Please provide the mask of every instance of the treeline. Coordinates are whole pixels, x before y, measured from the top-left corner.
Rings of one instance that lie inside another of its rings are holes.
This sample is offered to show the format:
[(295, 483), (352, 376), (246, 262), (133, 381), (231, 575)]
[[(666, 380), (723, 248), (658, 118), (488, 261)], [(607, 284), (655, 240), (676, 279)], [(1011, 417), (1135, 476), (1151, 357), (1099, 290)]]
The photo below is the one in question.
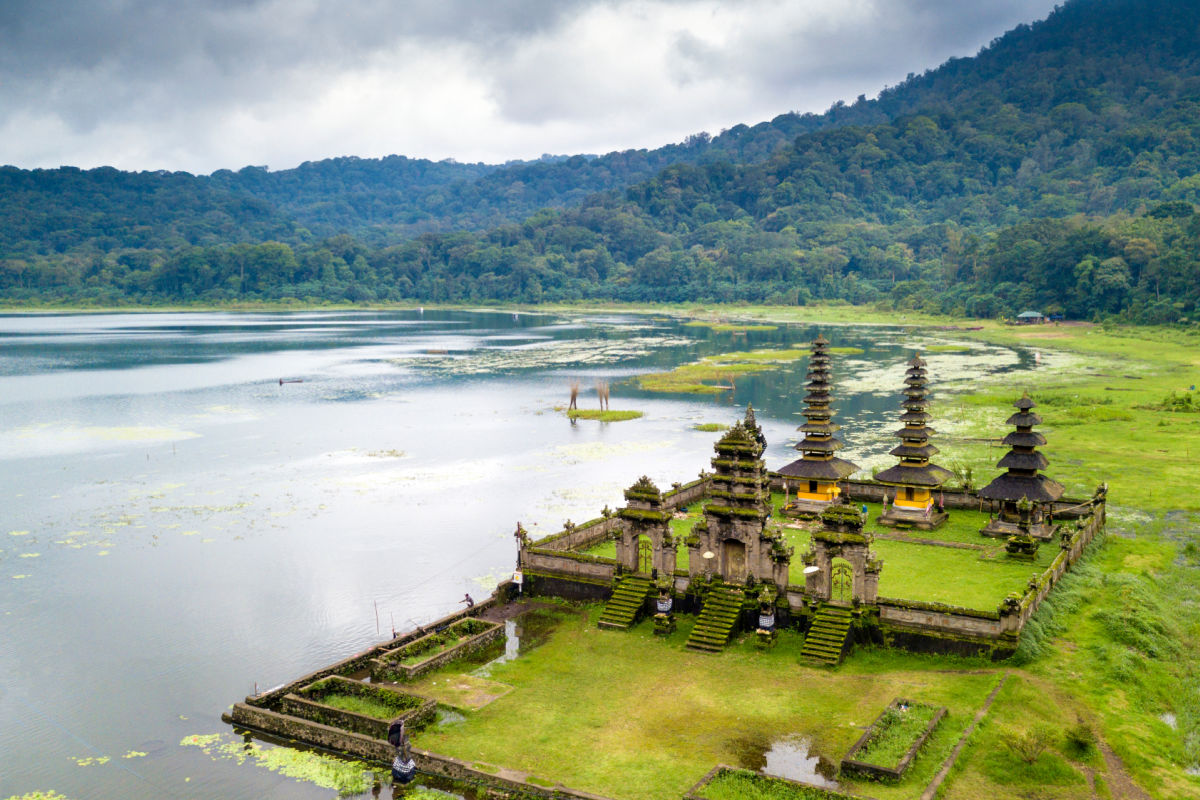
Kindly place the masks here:
[(747, 222), (714, 221), (681, 238), (665, 235), (629, 212), (603, 213), (586, 210), (541, 215), (524, 224), (477, 234), (428, 234), (392, 247), (372, 249), (345, 235), (298, 247), (278, 242), (185, 248), (169, 254), (138, 252), (33, 270), (17, 259), (0, 262), (0, 292), (12, 301), (69, 302), (103, 305), (127, 303), (272, 301), (319, 302), (569, 302), (582, 300), (744, 302), (783, 304), (840, 301), (974, 317), (1012, 316), (1029, 307), (1071, 318), (1119, 317), (1129, 321), (1160, 324), (1195, 319), (1200, 296), (1195, 254), (1200, 253), (1200, 217), (1189, 202), (1162, 203), (1145, 216), (1094, 222), (1078, 219), (1045, 219), (1009, 227), (984, 238), (950, 223), (913, 228), (902, 234), (876, 224), (856, 223), (828, 229), (831, 242), (811, 244), (792, 231), (766, 232)]
[(1075, 318), (1115, 315), (1145, 323), (1195, 319), (1199, 298), (1200, 226), (1195, 210), (1200, 195), (1200, 6), (1175, 0), (1072, 0), (1041, 23), (1007, 33), (974, 59), (959, 59), (883, 92), (877, 100), (839, 104), (823, 115), (786, 115), (756, 127), (739, 126), (712, 139), (702, 134), (669, 148), (492, 167), (403, 159), (336, 159), (278, 173), (252, 168), (200, 178), (178, 174), (0, 170), (0, 293), (12, 301), (127, 302), (272, 300), (323, 301), (532, 302), (588, 300), (769, 302), (791, 304), (835, 300), (990, 317), (1034, 308)]

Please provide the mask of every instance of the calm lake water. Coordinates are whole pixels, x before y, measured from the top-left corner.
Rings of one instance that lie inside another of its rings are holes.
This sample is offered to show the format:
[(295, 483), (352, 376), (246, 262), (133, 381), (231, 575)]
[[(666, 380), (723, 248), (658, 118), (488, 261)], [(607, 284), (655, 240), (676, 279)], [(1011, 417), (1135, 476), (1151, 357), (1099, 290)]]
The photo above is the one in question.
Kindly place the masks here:
[[(718, 397), (640, 393), (626, 378), (728, 350), (805, 345), (818, 331), (806, 325), (736, 334), (635, 316), (567, 318), (534, 314), (400, 311), (266, 314), (178, 313), (91, 315), (0, 315), (0, 751), (0, 797), (50, 788), (71, 797), (328, 798), (332, 792), (180, 745), (184, 737), (228, 731), (218, 717), (232, 702), (362, 649), (390, 634), (454, 610), (465, 592), (481, 597), (514, 567), (516, 520), (537, 533), (622, 505), (621, 490), (645, 472), (664, 488), (707, 469), (715, 434), (693, 431), (695, 423), (734, 421), (752, 401), (769, 440), (768, 465), (776, 469), (792, 459), (806, 363), (747, 377)], [(864, 351), (834, 358), (839, 417), (851, 458), (863, 466), (889, 462), (904, 360), (929, 341), (890, 328), (823, 327), (834, 344)], [(934, 380), (947, 385), (1011, 375), (1035, 368), (1032, 353), (970, 343), (971, 350), (928, 356)], [(595, 407), (595, 381), (612, 383), (612, 407), (643, 410), (644, 419), (612, 424), (570, 422), (554, 407), (566, 404), (571, 379), (582, 382), (581, 407)]]

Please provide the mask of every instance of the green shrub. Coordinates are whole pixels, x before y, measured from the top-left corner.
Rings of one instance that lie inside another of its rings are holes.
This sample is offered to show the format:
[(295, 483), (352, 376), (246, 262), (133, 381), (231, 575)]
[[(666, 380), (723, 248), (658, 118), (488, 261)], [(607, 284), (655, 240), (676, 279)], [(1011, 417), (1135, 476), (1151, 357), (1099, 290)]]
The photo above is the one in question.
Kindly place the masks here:
[(1098, 740), (1097, 734), (1088, 724), (1079, 720), (1075, 725), (1068, 728), (1064, 734), (1064, 741), (1067, 748), (1075, 755), (1084, 757), (1089, 755), (1095, 750)]
[(1053, 728), (1044, 723), (1039, 723), (1023, 731), (1008, 730), (1003, 733), (1000, 740), (1002, 745), (1007, 751), (1027, 764), (1033, 764), (1055, 741), (1057, 736)]

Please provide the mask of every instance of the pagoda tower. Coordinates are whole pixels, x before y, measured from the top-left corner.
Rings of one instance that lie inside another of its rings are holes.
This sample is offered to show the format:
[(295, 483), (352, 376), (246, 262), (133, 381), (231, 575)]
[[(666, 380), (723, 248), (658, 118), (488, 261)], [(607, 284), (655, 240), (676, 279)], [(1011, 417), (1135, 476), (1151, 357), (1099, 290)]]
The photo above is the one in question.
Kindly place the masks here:
[(747, 420), (735, 423), (714, 445), (716, 455), (711, 462), (714, 469), (703, 518), (694, 528), (689, 541), (689, 571), (693, 579), (706, 573), (718, 576), (728, 583), (742, 584), (752, 577), (758, 581), (774, 582), (778, 586), (787, 586), (791, 551), (776, 534), (768, 530), (770, 494), (769, 478), (762, 456), (764, 447), (751, 412), (747, 412)]
[(1028, 534), (1038, 539), (1049, 540), (1053, 533), (1053, 524), (1047, 521), (1047, 512), (1053, 509), (1052, 503), (1062, 497), (1064, 490), (1061, 485), (1040, 473), (1048, 464), (1048, 459), (1035, 448), (1046, 443), (1046, 438), (1031, 428), (1042, 423), (1041, 416), (1031, 411), (1036, 405), (1027, 394), (1013, 404), (1019, 410), (1005, 421), (1016, 428), (1002, 441), (1012, 449), (996, 464), (1007, 471), (980, 490), (978, 496), (992, 502), (992, 517), (980, 532), (987, 536), (1005, 537), (1020, 534)]
[(916, 354), (908, 363), (905, 380), (903, 412), (900, 418), (905, 426), (894, 434), (903, 441), (889, 453), (899, 458), (899, 464), (877, 474), (874, 480), (897, 488), (891, 504), (886, 502), (878, 523), (889, 526), (910, 526), (928, 530), (938, 527), (947, 519), (947, 515), (934, 504), (933, 492), (953, 475), (950, 471), (929, 461), (939, 450), (928, 441), (935, 431), (926, 425), (931, 419), (928, 411), (926, 362)]
[(789, 516), (808, 519), (815, 518), (841, 495), (838, 482), (858, 470), (858, 466), (834, 455), (844, 444), (833, 435), (841, 428), (832, 422), (829, 343), (822, 335), (813, 341), (807, 376), (807, 393), (804, 399), (806, 406), (803, 415), (807, 422), (798, 428), (805, 436), (796, 447), (802, 454), (801, 458), (788, 464), (779, 470), (784, 482), (785, 490), (794, 491), (794, 499), (784, 507), (783, 513)]

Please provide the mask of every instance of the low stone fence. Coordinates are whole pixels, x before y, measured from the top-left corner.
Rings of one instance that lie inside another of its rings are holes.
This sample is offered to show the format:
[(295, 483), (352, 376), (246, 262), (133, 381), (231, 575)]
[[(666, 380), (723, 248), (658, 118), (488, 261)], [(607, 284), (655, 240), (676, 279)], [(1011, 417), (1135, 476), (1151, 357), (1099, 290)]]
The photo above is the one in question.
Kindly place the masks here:
[[(594, 519), (577, 526), (571, 525), (558, 532), (526, 544), (519, 552), (519, 567), (525, 575), (529, 590), (534, 593), (551, 594), (577, 599), (606, 599), (610, 593), (611, 583), (616, 573), (616, 559), (577, 552), (607, 540), (624, 527), (625, 521), (615, 515)], [(686, 484), (679, 484), (663, 494), (665, 508), (673, 510), (684, 507), (704, 497), (711, 479), (705, 477)]]
[[(429, 634), (394, 649), (385, 651), (370, 661), (372, 681), (409, 681), (462, 657), (486, 648), (504, 635), (504, 626), (498, 623), (472, 619), (463, 619), (455, 622), (442, 632)], [(447, 649), (437, 652), (437, 648), (444, 643), (444, 636), (457, 635), (460, 639)], [(415, 663), (405, 664), (402, 659), (433, 651), (431, 655)]]
[(756, 788), (763, 787), (765, 790), (762, 797), (774, 787), (781, 795), (810, 798), (814, 800), (873, 800), (865, 796), (848, 794), (835, 789), (831, 789), (803, 782), (720, 764), (712, 769), (683, 795), (683, 800), (710, 800), (706, 792), (710, 784), (729, 776), (748, 782)]
[(1058, 581), (1068, 569), (1082, 557), (1083, 553), (1103, 528), (1106, 520), (1106, 507), (1104, 501), (1100, 499), (1093, 507), (1091, 516), (1077, 518), (1073, 531), (1064, 527), (1060, 544), (1060, 551), (1050, 566), (1029, 590), (1022, 599), (1019, 606), (1019, 613), (1012, 613), (1013, 608), (1002, 609), (1002, 615), (1007, 611), (1007, 615), (1012, 621), (1008, 623), (1011, 629), (1020, 630), (1034, 613)]
[[(420, 727), (433, 719), (436, 705), (433, 700), (382, 686), (367, 684), (338, 676), (331, 676), (304, 688), (298, 693), (285, 695), (279, 705), (279, 710), (284, 714), (379, 738), (386, 738), (389, 726), (394, 720), (403, 720), (410, 729)], [(327, 695), (335, 693), (373, 697), (395, 707), (395, 716), (389, 721), (333, 707), (322, 702)]]
[(687, 506), (704, 497), (710, 489), (711, 478), (707, 476), (691, 482), (674, 486), (671, 490), (663, 493), (664, 506), (674, 511)]
[(867, 747), (890, 712), (898, 712), (903, 708), (915, 705), (910, 701), (897, 698), (883, 711), (857, 741), (842, 760), (840, 767), (842, 772), (848, 774), (858, 774), (872, 779), (899, 780), (904, 774), (922, 747), (948, 712), (945, 707), (938, 707), (930, 721), (908, 749), (894, 766), (887, 767), (858, 760), (856, 757)]
[(474, 607), (456, 611), (425, 625), (404, 633), (391, 640), (378, 644), (347, 658), (262, 693), (246, 698), (246, 703), (258, 707), (266, 707), (278, 702), (285, 694), (294, 693), (308, 685), (331, 675), (348, 675), (368, 669), (370, 662), (384, 652), (404, 645), (437, 630), (444, 629), (456, 621), (476, 616), (486, 609), (496, 605), (501, 605), (517, 594), (517, 587), (510, 579), (501, 582), (487, 599), (476, 603)]
[(881, 598), (877, 602), (885, 640), (890, 644), (918, 651), (953, 652), (970, 655), (988, 652), (996, 659), (1007, 657), (1016, 649), (1021, 630), (1054, 586), (1083, 553), (1105, 524), (1106, 510), (1104, 498), (1077, 504), (1075, 508), (1091, 512), (1064, 524), (1058, 552), (1048, 568), (1028, 586), (1022, 597), (1003, 601), (995, 611), (982, 611), (939, 604)]
[[(238, 702), (224, 718), (226, 722), (249, 730), (261, 732), (338, 752), (356, 758), (382, 765), (390, 765), (396, 750), (386, 740), (344, 730), (308, 720), (300, 719)], [(552, 800), (609, 800), (600, 796), (562, 786), (546, 787), (524, 780), (524, 774), (505, 770), (498, 774), (482, 771), (461, 760), (413, 747), (412, 753), (419, 771), (426, 774), (484, 785), (501, 793)]]
[(623, 521), (614, 515), (590, 520), (577, 526), (571, 525), (558, 532), (531, 542), (530, 547), (540, 550), (559, 552), (585, 549), (609, 538), (614, 530), (621, 528)]

